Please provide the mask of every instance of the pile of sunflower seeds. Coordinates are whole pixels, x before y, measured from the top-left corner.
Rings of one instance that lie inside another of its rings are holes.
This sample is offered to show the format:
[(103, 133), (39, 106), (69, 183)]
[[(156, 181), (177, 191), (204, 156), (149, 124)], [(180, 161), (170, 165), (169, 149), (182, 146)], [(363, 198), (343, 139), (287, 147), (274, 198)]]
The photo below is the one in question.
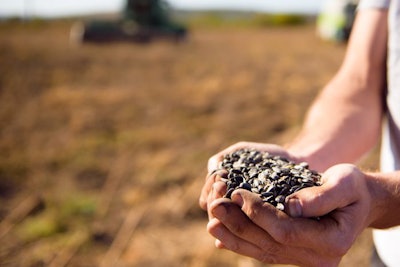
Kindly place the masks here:
[(227, 177), (223, 179), (227, 186), (227, 192), (225, 197), (230, 198), (233, 191), (239, 188), (245, 189), (253, 192), (259, 194), (263, 201), (271, 204), (280, 210), (284, 210), (284, 203), (287, 196), (306, 187), (317, 186), (321, 185), (321, 176), (316, 171), (310, 170), (308, 164), (304, 162), (297, 164), (283, 157), (270, 155), (269, 153), (250, 149), (241, 149), (232, 153), (225, 155), (221, 163), (220, 168), (225, 169), (228, 173)]

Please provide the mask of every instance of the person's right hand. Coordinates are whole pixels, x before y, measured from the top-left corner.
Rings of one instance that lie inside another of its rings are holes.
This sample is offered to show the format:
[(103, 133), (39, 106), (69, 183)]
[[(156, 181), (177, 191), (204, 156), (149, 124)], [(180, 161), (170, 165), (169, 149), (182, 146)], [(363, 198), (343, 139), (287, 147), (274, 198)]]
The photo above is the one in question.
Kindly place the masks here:
[[(253, 258), (265, 263), (284, 264), (295, 264), (301, 266), (337, 266), (343, 256), (351, 246), (361, 231), (370, 225), (374, 218), (372, 211), (372, 196), (367, 184), (370, 177), (351, 164), (338, 164), (327, 170), (323, 175), (323, 185), (303, 189), (289, 196), (285, 204), (285, 212), (279, 210), (267, 203), (254, 193), (241, 189), (235, 190), (232, 194), (231, 199), (223, 198), (217, 199), (210, 203), (208, 209), (212, 216), (208, 224), (208, 232), (216, 238), (216, 246)], [(314, 217), (320, 217), (319, 221)]]

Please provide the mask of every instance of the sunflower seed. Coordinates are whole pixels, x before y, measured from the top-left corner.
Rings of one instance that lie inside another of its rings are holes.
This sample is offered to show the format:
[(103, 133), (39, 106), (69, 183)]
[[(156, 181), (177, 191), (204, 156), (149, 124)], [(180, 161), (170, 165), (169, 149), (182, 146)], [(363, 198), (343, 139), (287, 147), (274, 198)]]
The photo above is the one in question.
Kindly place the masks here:
[(284, 203), (287, 196), (304, 188), (321, 185), (321, 175), (315, 171), (310, 170), (307, 162), (302, 162), (297, 164), (281, 156), (274, 156), (268, 153), (252, 149), (241, 149), (228, 154), (226, 154), (221, 162), (220, 167), (228, 172), (227, 179), (222, 180), (227, 184), (227, 192), (225, 197), (230, 198), (233, 191), (239, 188), (247, 190), (259, 194), (262, 200), (271, 204), (281, 210), (284, 210)]

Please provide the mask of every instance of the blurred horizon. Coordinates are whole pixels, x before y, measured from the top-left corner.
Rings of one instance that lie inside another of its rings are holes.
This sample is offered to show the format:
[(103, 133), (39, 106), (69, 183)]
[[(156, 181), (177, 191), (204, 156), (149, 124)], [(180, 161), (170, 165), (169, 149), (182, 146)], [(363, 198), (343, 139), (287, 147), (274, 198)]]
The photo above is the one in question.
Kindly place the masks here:
[[(40, 0), (2, 0), (0, 3), (0, 18), (18, 17), (22, 18), (45, 17), (51, 18), (93, 14), (102, 13), (110, 13), (119, 12), (124, 6), (125, 0), (88, 0), (82, 1)], [(247, 11), (271, 13), (288, 13), (311, 14), (317, 14), (326, 0), (322, 1), (314, 0), (304, 0), (300, 1), (292, 0), (270, 1), (248, 0), (238, 0), (234, 1), (222, 0), (218, 1), (206, 0), (168, 0), (167, 2), (172, 8), (180, 10), (228, 10)]]

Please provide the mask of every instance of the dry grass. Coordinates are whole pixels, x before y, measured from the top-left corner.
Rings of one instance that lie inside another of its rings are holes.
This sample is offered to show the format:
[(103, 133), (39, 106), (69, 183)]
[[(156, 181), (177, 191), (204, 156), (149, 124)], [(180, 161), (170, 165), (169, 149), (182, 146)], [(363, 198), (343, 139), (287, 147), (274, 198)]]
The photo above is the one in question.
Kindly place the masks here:
[[(325, 43), (315, 37), (313, 25), (291, 27), (192, 29), (188, 40), (183, 43), (158, 42), (145, 45), (126, 44), (70, 46), (68, 42), (70, 21), (56, 22), (6, 23), (0, 25), (0, 217), (10, 228), (0, 241), (0, 266), (9, 266), (104, 266), (113, 262), (118, 266), (208, 266), (262, 266), (257, 262), (214, 248), (212, 239), (206, 232), (206, 214), (197, 207), (197, 200), (204, 177), (206, 162), (209, 156), (234, 142), (245, 140), (282, 143), (288, 140), (298, 128), (311, 101), (339, 66), (345, 46)], [(365, 266), (369, 254), (370, 236), (367, 231), (343, 261), (342, 266)], [(17, 218), (9, 216), (27, 197), (37, 195), (43, 199)]]

